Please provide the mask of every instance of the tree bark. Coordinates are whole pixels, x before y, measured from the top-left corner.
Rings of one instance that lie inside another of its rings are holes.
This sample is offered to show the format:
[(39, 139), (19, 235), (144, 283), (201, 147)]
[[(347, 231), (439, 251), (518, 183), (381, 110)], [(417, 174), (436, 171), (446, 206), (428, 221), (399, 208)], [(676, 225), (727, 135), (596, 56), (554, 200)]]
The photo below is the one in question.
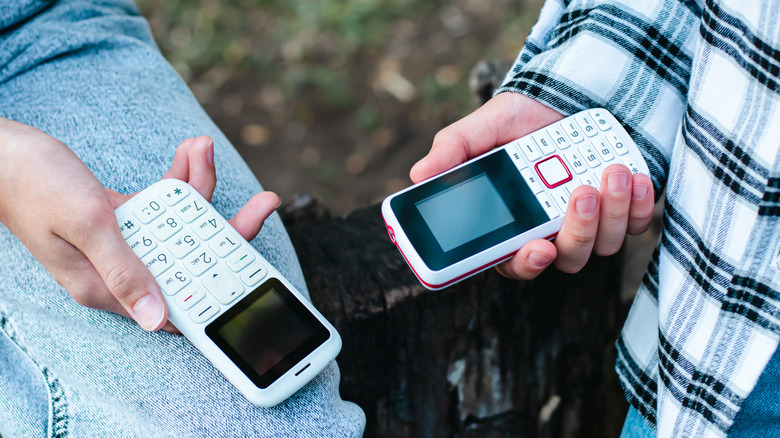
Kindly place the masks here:
[(613, 344), (623, 320), (620, 299), (620, 257), (593, 258), (579, 274), (569, 275), (550, 269), (535, 280), (523, 282), (505, 279), (492, 269), (441, 291), (430, 291), (421, 286), (387, 235), (378, 205), (356, 211), (344, 218), (333, 218), (314, 203), (283, 215), (307, 280), (313, 302), (338, 329), (345, 343), (337, 360), (342, 373), (341, 396), (362, 406), (368, 418), (366, 437), (618, 437), (627, 407), (613, 369)]

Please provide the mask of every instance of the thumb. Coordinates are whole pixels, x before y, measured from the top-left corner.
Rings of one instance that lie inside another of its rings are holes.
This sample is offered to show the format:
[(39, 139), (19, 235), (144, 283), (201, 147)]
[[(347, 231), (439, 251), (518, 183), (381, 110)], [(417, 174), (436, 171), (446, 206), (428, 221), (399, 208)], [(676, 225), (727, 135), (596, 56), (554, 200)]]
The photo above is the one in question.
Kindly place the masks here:
[(411, 180), (416, 183), (450, 169), (468, 160), (483, 154), (496, 147), (507, 143), (563, 118), (560, 113), (522, 94), (508, 92), (497, 95), (471, 114), (442, 130), (435, 136), (432, 147), (428, 155), (415, 164), (410, 172)]
[(71, 236), (60, 236), (78, 248), (90, 261), (111, 293), (141, 327), (148, 331), (155, 331), (161, 328), (167, 320), (167, 310), (159, 286), (149, 270), (128, 246), (117, 226), (116, 217), (107, 202), (105, 208), (101, 208), (97, 214), (92, 214), (88, 230), (81, 232), (71, 230)]

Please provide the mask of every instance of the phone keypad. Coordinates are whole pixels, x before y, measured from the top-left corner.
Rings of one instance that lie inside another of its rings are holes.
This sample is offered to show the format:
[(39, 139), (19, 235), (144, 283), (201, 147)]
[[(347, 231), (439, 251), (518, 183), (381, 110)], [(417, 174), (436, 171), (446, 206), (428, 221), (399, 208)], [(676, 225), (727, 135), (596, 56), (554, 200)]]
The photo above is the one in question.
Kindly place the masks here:
[(627, 135), (612, 128), (611, 120), (603, 109), (595, 109), (581, 112), (515, 141), (506, 146), (507, 151), (527, 184), (551, 219), (558, 217), (566, 211), (571, 192), (580, 185), (589, 185), (598, 189), (604, 169), (614, 163), (624, 164), (633, 173), (639, 173), (640, 169), (629, 153), (629, 141), (620, 137)]
[(147, 224), (156, 218), (166, 210), (157, 200), (151, 200), (151, 201), (140, 204), (133, 210), (134, 215), (139, 219), (142, 223)]
[(221, 308), (234, 302), (247, 293), (268, 275), (268, 267), (256, 257), (246, 241), (234, 231), (209, 203), (183, 183), (175, 184), (155, 192), (141, 193), (144, 198), (136, 200), (132, 210), (117, 219), (120, 230), (127, 243), (155, 277), (167, 301), (185, 313), (191, 321), (201, 324), (209, 321), (218, 314)]

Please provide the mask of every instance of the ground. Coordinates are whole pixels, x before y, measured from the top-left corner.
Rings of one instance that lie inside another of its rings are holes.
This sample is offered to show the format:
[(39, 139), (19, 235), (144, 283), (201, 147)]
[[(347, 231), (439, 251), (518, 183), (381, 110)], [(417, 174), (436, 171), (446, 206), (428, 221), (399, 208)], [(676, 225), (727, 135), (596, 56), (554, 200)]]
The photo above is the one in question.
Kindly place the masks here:
[(381, 201), (386, 195), (409, 185), (408, 170), (427, 152), (437, 131), (474, 110), (477, 105), (468, 87), (469, 70), (480, 60), (511, 60), (516, 56), (541, 7), (542, 0), (465, 0), (443, 1), (407, 0), (240, 0), (232, 2), (212, 0), (137, 0), (142, 12), (148, 19), (161, 50), (193, 90), (197, 98), (250, 165), (266, 189), (276, 191), (287, 204), (300, 194), (311, 193), (321, 198), (333, 213), (340, 214)]

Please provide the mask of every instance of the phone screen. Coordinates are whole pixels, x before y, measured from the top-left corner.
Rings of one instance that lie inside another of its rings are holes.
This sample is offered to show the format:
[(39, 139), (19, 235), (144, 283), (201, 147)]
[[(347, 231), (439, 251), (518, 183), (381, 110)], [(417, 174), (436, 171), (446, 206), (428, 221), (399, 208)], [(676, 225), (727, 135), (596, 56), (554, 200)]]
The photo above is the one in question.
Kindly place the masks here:
[(514, 217), (504, 201), (485, 172), (477, 176), (415, 203), (417, 208), (442, 249), (445, 252), (502, 227), (514, 221)]
[(394, 197), (389, 204), (408, 239), (427, 266), (432, 270), (443, 269), (545, 223), (550, 218), (526, 183), (506, 150), (498, 150), (453, 171), (434, 178)]
[(264, 388), (286, 372), (329, 338), (329, 332), (289, 291), (277, 278), (271, 278), (263, 284), (207, 327), (206, 332), (211, 338), (258, 387)]

